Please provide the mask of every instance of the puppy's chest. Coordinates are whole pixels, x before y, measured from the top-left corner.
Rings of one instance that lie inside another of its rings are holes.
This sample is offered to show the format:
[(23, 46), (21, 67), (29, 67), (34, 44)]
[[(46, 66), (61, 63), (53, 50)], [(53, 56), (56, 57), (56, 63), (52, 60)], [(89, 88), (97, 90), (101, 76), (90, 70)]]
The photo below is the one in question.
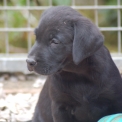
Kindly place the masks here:
[(56, 81), (56, 80), (52, 82), (50, 92), (51, 92), (51, 96), (54, 101), (66, 103), (76, 104), (80, 103), (81, 104), (87, 103), (93, 99), (93, 97), (97, 97), (97, 93), (96, 95), (97, 89), (95, 91), (95, 86), (88, 81), (84, 79), (80, 79), (76, 80), (78, 79), (67, 80), (63, 79), (64, 80), (60, 80)]

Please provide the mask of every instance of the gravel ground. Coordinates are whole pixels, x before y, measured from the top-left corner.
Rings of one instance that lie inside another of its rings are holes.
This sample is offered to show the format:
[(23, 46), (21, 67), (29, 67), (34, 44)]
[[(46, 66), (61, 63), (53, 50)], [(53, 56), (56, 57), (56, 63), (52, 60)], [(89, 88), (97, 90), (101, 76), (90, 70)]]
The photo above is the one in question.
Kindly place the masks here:
[(37, 102), (39, 94), (45, 81), (45, 78), (38, 78), (31, 81), (13, 81), (9, 80), (0, 81), (0, 122), (30, 122), (30, 121), (32, 118), (34, 112), (35, 106)]
[(9, 94), (5, 95), (0, 98), (0, 122), (28, 122), (30, 119), (31, 121), (31, 119), (33, 115), (35, 106), (37, 102), (38, 96), (40, 94), (36, 93), (35, 94), (25, 93), (18, 93), (16, 94)]

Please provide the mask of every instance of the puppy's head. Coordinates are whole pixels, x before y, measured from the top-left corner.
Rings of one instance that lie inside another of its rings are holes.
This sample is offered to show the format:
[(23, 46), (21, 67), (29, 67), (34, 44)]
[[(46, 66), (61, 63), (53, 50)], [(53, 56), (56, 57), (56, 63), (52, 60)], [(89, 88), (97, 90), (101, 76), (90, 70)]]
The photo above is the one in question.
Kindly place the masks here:
[(90, 56), (96, 51), (103, 45), (103, 37), (99, 30), (91, 21), (86, 18), (82, 16), (76, 11), (72, 8), (63, 6), (58, 6), (60, 7), (53, 7), (45, 11), (42, 16), (39, 23), (38, 27), (35, 29), (36, 41), (29, 53), (28, 56), (27, 62), (29, 71), (35, 70), (34, 71), (40, 74), (49, 75), (55, 73), (60, 70), (64, 68), (70, 61), (68, 57), (72, 57), (72, 59), (75, 65), (78, 65), (81, 61)]

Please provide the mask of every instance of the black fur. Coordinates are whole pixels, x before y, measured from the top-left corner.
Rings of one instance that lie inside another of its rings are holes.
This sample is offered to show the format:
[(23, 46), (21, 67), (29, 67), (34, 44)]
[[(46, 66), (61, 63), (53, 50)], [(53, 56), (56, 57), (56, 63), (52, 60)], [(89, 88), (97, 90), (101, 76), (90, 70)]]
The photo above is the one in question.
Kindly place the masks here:
[(69, 7), (61, 6), (56, 7), (52, 7), (44, 12), (40, 20), (38, 27), (35, 29), (36, 41), (29, 53), (27, 61), (29, 70), (32, 71), (32, 70), (40, 74), (44, 75), (48, 75), (46, 82), (42, 90), (36, 107), (34, 116), (32, 122), (97, 122), (97, 120), (106, 115), (108, 115), (122, 112), (122, 80), (120, 74), (111, 57), (109, 52), (103, 44), (104, 39), (103, 36), (97, 27), (88, 19), (81, 15), (73, 9)]

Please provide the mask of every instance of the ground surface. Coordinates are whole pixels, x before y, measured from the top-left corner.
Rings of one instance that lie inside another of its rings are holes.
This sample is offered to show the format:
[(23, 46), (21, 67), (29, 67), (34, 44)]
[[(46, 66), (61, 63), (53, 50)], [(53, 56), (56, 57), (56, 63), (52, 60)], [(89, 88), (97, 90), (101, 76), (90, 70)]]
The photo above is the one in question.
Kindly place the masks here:
[(39, 77), (38, 79), (36, 79), (28, 81), (24, 80), (23, 81), (11, 80), (13, 81), (9, 80), (0, 81), (0, 122), (28, 122), (32, 117), (34, 112), (35, 106), (37, 102), (39, 94), (43, 86), (45, 79), (45, 78), (40, 79)]

